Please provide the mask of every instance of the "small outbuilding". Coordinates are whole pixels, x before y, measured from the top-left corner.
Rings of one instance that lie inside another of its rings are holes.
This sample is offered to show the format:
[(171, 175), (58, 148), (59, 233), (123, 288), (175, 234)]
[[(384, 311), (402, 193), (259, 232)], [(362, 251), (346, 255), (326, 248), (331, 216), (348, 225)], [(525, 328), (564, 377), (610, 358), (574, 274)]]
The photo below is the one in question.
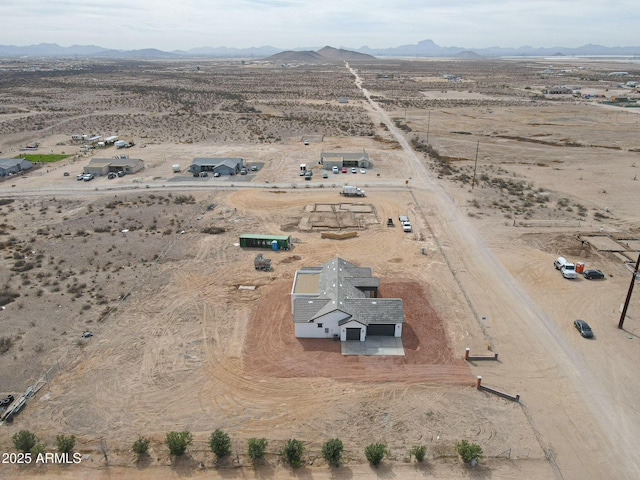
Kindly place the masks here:
[(18, 173), (32, 168), (33, 166), (32, 162), (23, 158), (0, 158), (0, 177)]

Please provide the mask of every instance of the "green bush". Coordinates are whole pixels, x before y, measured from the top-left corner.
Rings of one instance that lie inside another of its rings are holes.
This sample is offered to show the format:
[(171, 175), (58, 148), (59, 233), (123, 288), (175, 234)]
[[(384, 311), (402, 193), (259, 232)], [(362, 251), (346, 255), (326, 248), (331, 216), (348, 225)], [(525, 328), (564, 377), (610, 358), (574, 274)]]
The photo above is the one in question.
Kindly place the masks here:
[(368, 445), (365, 449), (365, 455), (370, 464), (374, 466), (378, 466), (382, 461), (386, 455), (390, 454), (389, 453), (385, 444), (378, 443)]
[(268, 442), (265, 438), (250, 438), (248, 441), (248, 448), (247, 453), (251, 460), (255, 461), (263, 458)]
[(166, 434), (165, 442), (172, 456), (179, 456), (183, 455), (186, 451), (187, 447), (192, 443), (192, 436), (190, 432), (186, 431), (179, 432), (173, 431)]
[(295, 439), (288, 439), (280, 453), (284, 458), (286, 462), (294, 468), (298, 468), (300, 465), (302, 457), (304, 451), (304, 447), (300, 441)]
[(322, 447), (322, 453), (323, 457), (330, 465), (335, 466), (339, 466), (343, 449), (343, 444), (341, 440), (337, 438), (331, 439), (324, 443)]
[(483, 458), (483, 453), (482, 449), (478, 444), (474, 443), (470, 443), (466, 440), (462, 440), (456, 443), (456, 448), (457, 452), (465, 463), (470, 463), (474, 459), (479, 459)]
[(133, 444), (132, 447), (133, 452), (137, 454), (139, 456), (145, 455), (148, 451), (150, 440), (144, 437), (140, 436), (139, 437)]
[(25, 430), (21, 430), (12, 436), (13, 446), (18, 450), (26, 453), (31, 451), (32, 448), (35, 447), (38, 441), (37, 437), (32, 432)]
[(425, 445), (421, 445), (419, 446), (415, 446), (412, 448), (410, 452), (410, 456), (414, 456), (415, 457), (417, 462), (422, 462), (424, 461), (427, 449)]
[(227, 456), (231, 455), (231, 441), (229, 435), (220, 429), (216, 429), (211, 435), (209, 440), (209, 444), (211, 451), (215, 454), (218, 459)]
[(64, 435), (57, 435), (56, 440), (56, 445), (59, 452), (66, 453), (70, 453), (73, 449), (75, 445), (75, 436), (71, 435), (69, 438)]
[(40, 443), (40, 442), (30, 449), (31, 456), (35, 458), (40, 454), (45, 454), (47, 448), (46, 444)]

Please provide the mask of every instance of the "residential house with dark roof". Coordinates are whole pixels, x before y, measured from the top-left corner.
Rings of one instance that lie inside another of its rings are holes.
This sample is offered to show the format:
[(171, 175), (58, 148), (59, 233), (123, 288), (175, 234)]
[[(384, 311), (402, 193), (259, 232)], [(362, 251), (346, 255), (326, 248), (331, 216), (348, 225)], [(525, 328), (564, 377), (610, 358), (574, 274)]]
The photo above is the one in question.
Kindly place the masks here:
[(194, 158), (189, 168), (189, 172), (196, 174), (203, 172), (209, 172), (218, 173), (221, 175), (238, 175), (243, 167), (243, 158)]
[(331, 170), (335, 166), (339, 168), (347, 167), (370, 168), (373, 166), (370, 160), (367, 152), (363, 151), (364, 152), (322, 152), (319, 163), (322, 164), (324, 170)]
[(388, 336), (401, 337), (404, 318), (402, 298), (378, 298), (379, 279), (372, 276), (371, 268), (358, 266), (337, 257), (319, 266), (313, 267), (304, 267), (296, 272), (291, 292), (291, 307), (296, 338), (338, 338), (342, 341), (353, 340), (364, 341), (367, 336)]

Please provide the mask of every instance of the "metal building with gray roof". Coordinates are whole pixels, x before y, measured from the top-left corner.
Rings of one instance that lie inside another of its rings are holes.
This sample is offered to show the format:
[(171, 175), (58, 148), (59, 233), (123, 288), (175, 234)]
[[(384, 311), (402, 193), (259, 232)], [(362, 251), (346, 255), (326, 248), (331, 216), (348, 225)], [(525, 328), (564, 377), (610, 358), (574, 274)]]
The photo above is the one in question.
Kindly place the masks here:
[(404, 320), (403, 303), (401, 299), (391, 298), (378, 298), (379, 279), (372, 276), (371, 268), (358, 266), (337, 257), (319, 266), (304, 267), (296, 272), (291, 292), (291, 306), (296, 338), (340, 338), (341, 341), (354, 340), (364, 341), (367, 336), (388, 336), (401, 337)]
[(33, 165), (32, 162), (23, 158), (0, 158), (0, 176), (6, 176), (10, 174), (15, 174), (25, 170), (31, 169)]

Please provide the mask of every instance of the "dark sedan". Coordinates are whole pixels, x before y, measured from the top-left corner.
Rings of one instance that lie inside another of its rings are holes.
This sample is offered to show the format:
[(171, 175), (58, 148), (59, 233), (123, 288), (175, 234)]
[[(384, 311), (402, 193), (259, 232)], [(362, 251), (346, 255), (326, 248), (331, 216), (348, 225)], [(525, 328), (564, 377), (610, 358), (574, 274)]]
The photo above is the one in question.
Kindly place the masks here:
[(605, 278), (605, 274), (599, 270), (585, 270), (583, 273), (584, 278), (589, 279), (603, 279)]
[(591, 338), (593, 337), (593, 333), (589, 325), (583, 320), (579, 320), (579, 319), (574, 321), (574, 325), (576, 328), (584, 338)]

